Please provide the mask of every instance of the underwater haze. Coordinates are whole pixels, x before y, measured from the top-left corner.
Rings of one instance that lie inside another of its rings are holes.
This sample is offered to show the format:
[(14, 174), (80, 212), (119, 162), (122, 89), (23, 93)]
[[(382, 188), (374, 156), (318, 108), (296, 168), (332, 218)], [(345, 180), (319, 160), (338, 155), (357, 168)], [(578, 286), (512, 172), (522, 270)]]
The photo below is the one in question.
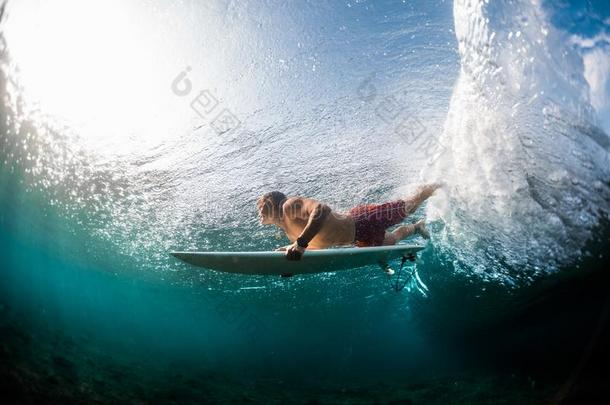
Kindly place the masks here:
[[(610, 194), (610, 5), (604, 0), (526, 0), (278, 1), (8, 0), (0, 8), (0, 390), (15, 402), (274, 403), (603, 403), (610, 400), (608, 387)], [(427, 218), (431, 241), (415, 237), (407, 241), (427, 246), (406, 271), (413, 276), (402, 291), (391, 289), (394, 280), (376, 266), (288, 278), (220, 273), (186, 264), (168, 254), (172, 251), (264, 251), (288, 244), (288, 239), (277, 229), (260, 225), (255, 200), (272, 189), (325, 201), (334, 211), (406, 197), (421, 184), (438, 181), (446, 184), (407, 221)]]

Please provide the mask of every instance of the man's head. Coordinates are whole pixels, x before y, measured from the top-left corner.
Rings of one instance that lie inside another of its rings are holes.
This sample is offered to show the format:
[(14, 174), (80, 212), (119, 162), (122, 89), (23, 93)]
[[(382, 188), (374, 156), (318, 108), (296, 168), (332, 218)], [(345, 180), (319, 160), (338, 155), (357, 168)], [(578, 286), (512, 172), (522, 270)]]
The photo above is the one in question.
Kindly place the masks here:
[(270, 224), (274, 224), (280, 221), (282, 212), (281, 208), (287, 197), (282, 193), (278, 191), (273, 191), (265, 194), (257, 200), (257, 205), (259, 217), (263, 225)]

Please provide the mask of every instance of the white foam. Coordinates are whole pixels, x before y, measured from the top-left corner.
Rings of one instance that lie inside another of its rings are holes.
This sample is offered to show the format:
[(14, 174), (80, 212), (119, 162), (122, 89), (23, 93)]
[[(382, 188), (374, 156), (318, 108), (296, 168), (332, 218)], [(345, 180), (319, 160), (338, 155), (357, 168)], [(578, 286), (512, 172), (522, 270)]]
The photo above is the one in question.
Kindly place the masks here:
[(431, 179), (443, 178), (448, 184), (445, 204), (436, 197), (428, 207), (428, 215), (442, 218), (447, 224), (437, 244), (456, 255), (456, 264), (466, 269), (480, 268), (482, 276), (511, 283), (555, 270), (576, 256), (589, 238), (601, 212), (608, 212), (610, 169), (609, 160), (610, 142), (608, 136), (596, 127), (596, 116), (589, 99), (590, 95), (582, 60), (566, 40), (566, 35), (549, 24), (547, 15), (540, 5), (519, 1), (503, 4), (480, 1), (457, 0), (454, 5), (455, 28), (461, 59), (461, 71), (454, 90), (441, 142), (447, 149), (443, 157), (423, 175)]

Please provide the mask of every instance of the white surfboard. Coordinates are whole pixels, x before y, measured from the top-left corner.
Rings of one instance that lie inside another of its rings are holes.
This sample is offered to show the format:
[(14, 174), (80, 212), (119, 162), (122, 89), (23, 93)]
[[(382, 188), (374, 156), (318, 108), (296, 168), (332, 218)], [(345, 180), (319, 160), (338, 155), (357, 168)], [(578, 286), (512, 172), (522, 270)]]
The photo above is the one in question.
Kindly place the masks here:
[(173, 256), (193, 265), (224, 272), (254, 275), (276, 275), (289, 276), (295, 274), (330, 272), (377, 264), (385, 264), (394, 259), (399, 259), (403, 257), (414, 259), (417, 252), (422, 250), (425, 246), (411, 245), (393, 245), (389, 246), (340, 248), (313, 250), (306, 250), (304, 254), (299, 261), (287, 261), (285, 251), (231, 252), (170, 252)]

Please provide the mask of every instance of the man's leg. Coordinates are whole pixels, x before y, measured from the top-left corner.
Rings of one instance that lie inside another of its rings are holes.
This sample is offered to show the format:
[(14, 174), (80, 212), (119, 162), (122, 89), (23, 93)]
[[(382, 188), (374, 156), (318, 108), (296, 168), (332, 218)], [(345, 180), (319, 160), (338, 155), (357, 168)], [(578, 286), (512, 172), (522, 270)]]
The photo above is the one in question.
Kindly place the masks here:
[(423, 238), (427, 239), (431, 236), (425, 226), (425, 222), (422, 218), (421, 220), (413, 224), (403, 225), (391, 232), (386, 232), (383, 245), (394, 245), (399, 241), (408, 237), (416, 233), (420, 234)]
[(383, 240), (383, 245), (394, 245), (400, 239), (397, 239), (393, 232), (385, 232), (384, 241)]
[(443, 185), (439, 183), (433, 183), (431, 184), (425, 185), (418, 188), (416, 192), (411, 196), (405, 199), (404, 198), (406, 215), (409, 215), (416, 211), (419, 206), (433, 194), (436, 190)]
[[(418, 188), (414, 194), (408, 198), (403, 200), (404, 202), (404, 217), (402, 213), (399, 216), (393, 215), (391, 220), (385, 225), (389, 227), (401, 221), (407, 216), (415, 212), (419, 206), (433, 194), (438, 188), (442, 187), (442, 184), (438, 183), (431, 183), (433, 184), (424, 185)], [(385, 232), (383, 243), (383, 245), (394, 245), (399, 241), (415, 233), (419, 233), (423, 237), (427, 239), (430, 237), (429, 233), (426, 228), (424, 220), (420, 220), (414, 224), (404, 225), (399, 227), (392, 232)], [(388, 208), (384, 208), (390, 211), (395, 209), (392, 205)], [(384, 205), (396, 204), (394, 203), (388, 203)]]
[[(415, 233), (418, 233), (427, 240), (430, 236), (429, 233), (425, 227), (424, 220), (422, 219), (414, 224), (410, 224), (401, 226), (396, 229), (392, 232), (385, 232), (385, 236), (384, 238), (383, 245), (395, 245), (399, 241)], [(386, 273), (390, 276), (395, 273), (393, 269), (386, 265), (383, 268)]]

